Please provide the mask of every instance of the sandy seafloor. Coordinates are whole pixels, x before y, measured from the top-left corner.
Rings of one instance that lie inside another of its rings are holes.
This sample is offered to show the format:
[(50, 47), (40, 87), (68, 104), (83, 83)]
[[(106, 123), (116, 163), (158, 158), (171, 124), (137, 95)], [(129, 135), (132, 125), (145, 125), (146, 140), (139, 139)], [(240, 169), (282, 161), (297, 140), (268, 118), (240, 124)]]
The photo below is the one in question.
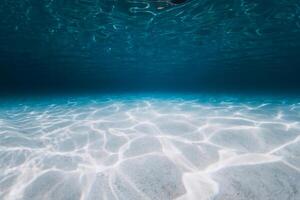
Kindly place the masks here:
[(1, 101), (0, 114), (0, 200), (149, 200), (167, 200), (171, 199), (188, 200), (300, 200), (300, 101), (296, 99), (280, 99), (269, 97), (250, 98), (201, 96), (176, 97), (158, 96), (150, 97), (126, 96), (105, 96), (83, 97), (6, 101)]

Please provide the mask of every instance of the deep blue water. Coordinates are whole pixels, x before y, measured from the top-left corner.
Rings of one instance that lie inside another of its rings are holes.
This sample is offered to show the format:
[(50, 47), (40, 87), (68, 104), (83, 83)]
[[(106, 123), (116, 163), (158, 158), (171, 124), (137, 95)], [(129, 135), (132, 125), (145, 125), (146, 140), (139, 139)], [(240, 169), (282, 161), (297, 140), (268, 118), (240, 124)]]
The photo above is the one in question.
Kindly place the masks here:
[(282, 91), (297, 91), (300, 87), (300, 18), (300, 4), (298, 0), (180, 0), (110, 0), (20, 0), (16, 1), (2, 0), (0, 4), (0, 78), (1, 92), (49, 92), (104, 91), (227, 91)]
[(0, 200), (263, 200), (300, 200), (300, 0), (0, 0)]

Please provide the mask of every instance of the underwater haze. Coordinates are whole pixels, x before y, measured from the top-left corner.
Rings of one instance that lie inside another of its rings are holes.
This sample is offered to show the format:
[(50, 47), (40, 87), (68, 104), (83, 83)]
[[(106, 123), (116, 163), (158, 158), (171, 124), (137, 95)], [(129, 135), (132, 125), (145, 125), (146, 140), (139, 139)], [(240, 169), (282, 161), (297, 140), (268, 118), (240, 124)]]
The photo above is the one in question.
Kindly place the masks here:
[(300, 8), (300, 0), (0, 0), (0, 200), (300, 200)]
[(299, 69), (300, 63), (300, 5), (299, 0), (138, 0), (2, 0), (0, 4), (0, 82), (2, 91), (47, 91), (60, 89), (64, 91), (94, 90), (169, 91), (244, 90), (276, 90), (283, 91), (300, 89)]

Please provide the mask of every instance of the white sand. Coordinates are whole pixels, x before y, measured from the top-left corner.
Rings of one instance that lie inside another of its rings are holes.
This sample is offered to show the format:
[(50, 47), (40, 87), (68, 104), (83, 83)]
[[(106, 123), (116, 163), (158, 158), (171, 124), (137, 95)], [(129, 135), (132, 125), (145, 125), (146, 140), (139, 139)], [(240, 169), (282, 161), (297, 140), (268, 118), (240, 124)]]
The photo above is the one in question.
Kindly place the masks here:
[(131, 200), (156, 199), (161, 200), (176, 199), (181, 200), (185, 199), (196, 200), (216, 199), (220, 200), (261, 199), (295, 200), (300, 198), (300, 104), (279, 102), (265, 103), (252, 101), (213, 100), (202, 102), (196, 99), (146, 98), (135, 98), (127, 99), (118, 98), (110, 100), (81, 99), (65, 102), (44, 103), (40, 104), (31, 102), (11, 107), (2, 107), (0, 111), (0, 199), (7, 200), (52, 200), (96, 200), (100, 199), (117, 200)]

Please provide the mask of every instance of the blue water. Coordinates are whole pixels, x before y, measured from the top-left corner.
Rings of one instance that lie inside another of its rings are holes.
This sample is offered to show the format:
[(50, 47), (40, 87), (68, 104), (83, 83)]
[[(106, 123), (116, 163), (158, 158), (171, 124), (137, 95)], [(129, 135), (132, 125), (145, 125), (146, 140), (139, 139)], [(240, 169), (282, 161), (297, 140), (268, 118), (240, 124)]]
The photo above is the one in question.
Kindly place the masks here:
[(190, 0), (174, 2), (170, 0), (47, 0), (40, 1), (29, 0), (2, 0), (0, 6), (0, 61), (1, 65), (0, 78), (1, 92), (44, 91), (65, 92), (84, 91), (146, 91), (190, 91), (194, 92), (211, 91), (291, 91), (299, 90), (300, 82), (298, 77), (300, 62), (300, 6), (298, 0), (250, 0)]
[(186, 200), (300, 200), (300, 195), (300, 42), (300, 0), (93, 0), (1, 0), (0, 5), (0, 200)]

